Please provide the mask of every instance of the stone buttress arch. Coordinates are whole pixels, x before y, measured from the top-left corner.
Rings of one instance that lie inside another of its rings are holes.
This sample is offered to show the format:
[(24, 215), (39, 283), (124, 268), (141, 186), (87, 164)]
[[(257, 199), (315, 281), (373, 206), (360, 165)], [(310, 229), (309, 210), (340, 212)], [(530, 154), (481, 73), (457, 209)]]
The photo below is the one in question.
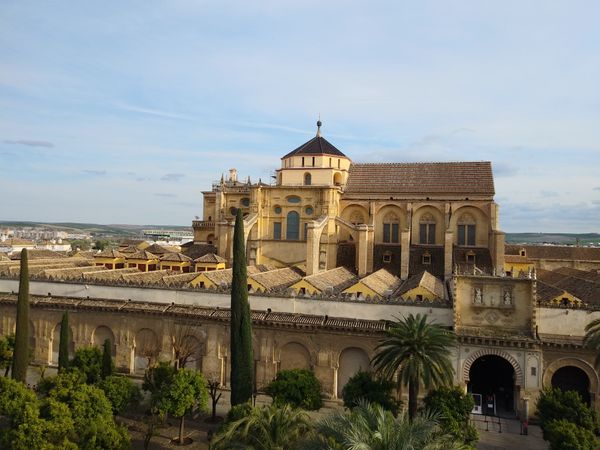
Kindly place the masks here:
[(470, 370), (473, 363), (478, 359), (484, 356), (498, 356), (510, 363), (514, 370), (515, 374), (515, 385), (519, 387), (523, 386), (523, 371), (520, 365), (515, 358), (505, 351), (498, 349), (481, 349), (470, 355), (465, 361), (463, 365), (463, 381), (467, 384), (470, 380)]

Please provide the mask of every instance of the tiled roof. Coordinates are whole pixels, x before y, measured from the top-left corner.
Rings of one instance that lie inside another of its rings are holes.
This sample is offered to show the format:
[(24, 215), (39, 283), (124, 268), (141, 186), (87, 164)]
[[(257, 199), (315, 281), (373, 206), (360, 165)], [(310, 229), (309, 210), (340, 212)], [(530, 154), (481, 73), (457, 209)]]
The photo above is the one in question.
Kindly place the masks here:
[(387, 163), (351, 164), (348, 180), (345, 189), (345, 193), (360, 193), (371, 194), (383, 193), (387, 195), (418, 194), (443, 194), (480, 195), (493, 196), (495, 191), (491, 163), (487, 162), (450, 162), (446, 163)]
[(178, 252), (178, 249), (174, 247), (167, 246), (163, 246), (158, 244), (153, 244), (143, 249), (146, 251), (151, 253), (155, 255), (162, 255), (168, 253), (174, 253)]
[(324, 154), (342, 157), (346, 156), (328, 141), (324, 138), (320, 136), (316, 136), (299, 147), (285, 155), (282, 159), (298, 155), (313, 155)]
[(359, 280), (360, 282), (380, 296), (384, 296), (388, 293), (391, 295), (399, 286), (401, 282), (400, 278), (392, 274), (387, 269), (380, 269)]
[(167, 253), (160, 257), (160, 261), (181, 262), (190, 262), (193, 260), (187, 256), (180, 253)]
[(82, 276), (84, 280), (96, 281), (105, 280), (117, 280), (122, 279), (122, 274), (134, 273), (138, 273), (138, 269), (134, 268), (122, 268), (124, 269), (106, 270), (101, 270), (83, 273)]
[(550, 284), (545, 283), (542, 281), (538, 280), (536, 284), (537, 286), (537, 297), (539, 302), (544, 303), (548, 302), (561, 295), (564, 293), (564, 290), (556, 287)]
[(356, 275), (344, 267), (340, 267), (321, 272), (305, 277), (304, 280), (323, 293), (329, 293), (327, 289), (331, 289), (331, 294), (336, 294), (356, 283), (358, 279)]
[(194, 260), (209, 253), (217, 254), (217, 247), (211, 244), (196, 243), (192, 243), (194, 244), (187, 246), (183, 246), (182, 252), (193, 260)]
[(227, 260), (219, 256), (214, 253), (208, 253), (204, 255), (199, 257), (194, 260), (195, 263), (215, 263), (213, 264), (221, 263), (225, 263), (226, 261)]
[(420, 286), (425, 288), (441, 299), (445, 299), (444, 290), (444, 283), (438, 278), (426, 271), (421, 273), (413, 276), (406, 280), (395, 293), (395, 295), (403, 296), (406, 293), (415, 288)]
[(247, 276), (254, 280), (266, 288), (270, 292), (280, 291), (287, 288), (301, 279), (303, 275), (299, 271), (289, 267), (277, 269)]
[[(27, 251), (28, 261), (34, 260), (43, 259), (51, 259), (66, 258), (67, 254), (65, 253), (42, 249), (28, 249)], [(16, 260), (21, 260), (21, 252), (18, 252), (12, 255), (11, 254), (11, 259)]]
[(547, 259), (570, 260), (595, 261), (600, 261), (600, 248), (593, 247), (560, 246), (548, 245), (505, 245), (505, 254), (510, 255), (518, 255), (521, 249), (525, 249), (527, 259)]
[(555, 272), (562, 274), (571, 276), (576, 278), (580, 278), (589, 281), (600, 282), (600, 273), (593, 271), (586, 271), (568, 267), (562, 267), (555, 270)]
[(191, 272), (187, 273), (179, 273), (177, 274), (164, 276), (162, 280), (164, 284), (168, 286), (175, 287), (180, 287), (187, 286), (189, 282), (190, 282), (201, 274), (203, 272)]
[(95, 257), (110, 258), (125, 258), (126, 255), (114, 249), (108, 249), (94, 255)]
[(528, 262), (527, 258), (524, 256), (516, 255), (512, 255), (506, 254), (505, 257), (505, 263), (519, 263), (523, 264)]
[(130, 254), (138, 252), (140, 249), (133, 245), (131, 245), (124, 247), (120, 247), (119, 250), (121, 253)]
[[(232, 282), (232, 276), (233, 272), (232, 267), (228, 269), (223, 269), (203, 272), (199, 272), (198, 275), (202, 274), (206, 276), (209, 280), (215, 284), (220, 287), (223, 285), (230, 287)], [(256, 266), (247, 266), (247, 276), (250, 276), (268, 270), (266, 267), (267, 266), (260, 265)]]
[(543, 269), (538, 269), (536, 272), (537, 279), (549, 284), (553, 285), (565, 278), (567, 278), (570, 276), (556, 271), (551, 271)]
[(172, 273), (172, 272), (165, 270), (161, 270), (159, 271), (141, 272), (125, 274), (122, 274), (122, 279), (132, 284), (142, 283), (151, 284), (157, 284), (162, 283), (164, 277)]
[(131, 254), (126, 254), (125, 256), (128, 260), (130, 259), (147, 260), (157, 260), (160, 258), (157, 255), (145, 250), (141, 250)]
[(0, 247), (22, 246), (34, 246), (35, 244), (33, 241), (24, 239), (16, 238), (11, 238), (3, 241), (0, 241)]

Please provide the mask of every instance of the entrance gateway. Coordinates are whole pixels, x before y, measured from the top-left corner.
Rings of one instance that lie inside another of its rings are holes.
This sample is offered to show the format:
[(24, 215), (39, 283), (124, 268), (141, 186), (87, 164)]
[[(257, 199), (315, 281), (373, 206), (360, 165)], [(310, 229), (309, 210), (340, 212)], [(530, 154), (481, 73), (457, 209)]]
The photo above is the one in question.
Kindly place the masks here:
[(520, 372), (515, 370), (518, 365), (510, 355), (505, 354), (499, 355), (500, 352), (490, 352), (483, 350), (472, 355), (465, 364), (464, 371), (464, 378), (467, 383), (467, 392), (473, 396), (476, 403), (472, 413), (511, 418), (517, 415), (520, 382)]

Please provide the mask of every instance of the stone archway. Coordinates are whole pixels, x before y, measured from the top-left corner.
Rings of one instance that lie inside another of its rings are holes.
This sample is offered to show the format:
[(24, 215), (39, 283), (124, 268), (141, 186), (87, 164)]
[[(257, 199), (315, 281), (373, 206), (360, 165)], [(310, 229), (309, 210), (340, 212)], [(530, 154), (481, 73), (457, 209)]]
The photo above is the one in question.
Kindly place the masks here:
[(302, 369), (311, 370), (311, 363), (309, 350), (303, 345), (297, 342), (290, 342), (281, 347), (278, 368), (278, 370)]
[(367, 372), (371, 370), (371, 366), (370, 359), (366, 351), (357, 347), (348, 347), (341, 352), (339, 356), (339, 360), (337, 372), (337, 397), (341, 399), (343, 388), (350, 378), (358, 372), (360, 371)]
[(521, 367), (511, 355), (504, 351), (497, 349), (483, 349), (473, 353), (465, 362), (463, 368), (463, 379), (469, 392), (476, 396), (477, 403), (482, 405), (481, 413), (488, 415), (496, 415), (506, 417), (513, 417), (519, 410), (520, 388), (523, 384), (523, 375)]
[[(561, 369), (572, 368), (577, 369), (581, 372), (586, 375), (589, 382), (588, 390), (589, 396), (589, 402), (593, 408), (596, 402), (596, 397), (599, 385), (599, 377), (592, 365), (580, 359), (571, 357), (565, 357), (553, 361), (549, 364), (544, 372), (542, 383), (545, 388), (560, 384), (560, 381), (555, 377)], [(575, 376), (579, 375), (575, 371)]]
[(515, 371), (515, 385), (519, 387), (523, 386), (523, 372), (521, 367), (517, 361), (507, 352), (499, 349), (482, 349), (473, 353), (465, 360), (462, 373), (464, 382), (467, 383), (470, 381), (470, 370), (472, 365), (475, 361), (483, 356), (492, 355), (498, 356), (509, 362)]

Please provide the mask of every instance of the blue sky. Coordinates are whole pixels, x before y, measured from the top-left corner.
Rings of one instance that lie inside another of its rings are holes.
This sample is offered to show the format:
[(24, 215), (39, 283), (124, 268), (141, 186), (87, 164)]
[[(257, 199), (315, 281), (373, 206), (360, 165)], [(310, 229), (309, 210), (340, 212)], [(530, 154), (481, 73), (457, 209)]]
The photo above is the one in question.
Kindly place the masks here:
[(201, 212), (201, 193), (232, 166), (242, 175), (268, 180), (280, 157), (314, 135), (317, 115), (322, 114), (324, 136), (356, 162), (491, 160), (494, 166), (497, 200), (501, 209), (501, 228), (510, 231), (600, 232), (600, 1), (437, 1), (401, 2), (309, 1), (214, 2), (174, 1), (5, 1), (0, 4), (0, 165), (0, 219), (186, 225)]

